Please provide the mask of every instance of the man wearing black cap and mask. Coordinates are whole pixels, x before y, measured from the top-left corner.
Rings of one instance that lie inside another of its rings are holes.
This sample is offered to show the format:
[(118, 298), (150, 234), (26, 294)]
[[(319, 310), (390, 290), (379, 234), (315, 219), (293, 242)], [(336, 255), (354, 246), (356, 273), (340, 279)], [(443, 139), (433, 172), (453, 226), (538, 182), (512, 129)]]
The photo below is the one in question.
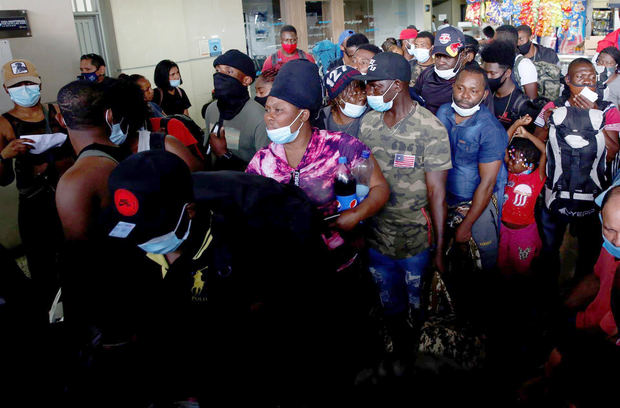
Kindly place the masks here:
[(216, 158), (215, 165), (216, 169), (232, 169), (243, 170), (256, 151), (269, 144), (263, 119), (264, 107), (249, 97), (248, 87), (252, 84), (256, 76), (254, 63), (247, 55), (237, 50), (233, 49), (216, 58), (213, 64), (217, 72), (214, 75), (214, 83), (216, 103), (210, 104), (205, 113), (206, 128), (211, 132), (209, 139), (210, 146)]
[[(453, 27), (446, 27), (437, 32), (431, 54), (435, 59), (433, 68), (428, 68), (421, 73), (415, 84), (414, 91), (424, 99), (426, 108), (435, 114), (441, 105), (452, 101), (452, 88), (457, 74), (466, 64), (472, 60), (471, 55), (466, 49), (466, 44), (464, 34), (459, 30)], [(484, 102), (492, 112), (492, 97), (487, 97)]]
[[(436, 248), (434, 263), (439, 270), (443, 271), (443, 234), (446, 214), (445, 189), (447, 171), (452, 167), (448, 135), (444, 127), (433, 114), (411, 99), (408, 89), (411, 72), (409, 64), (403, 57), (394, 53), (386, 52), (377, 54), (370, 62), (367, 74), (353, 78), (367, 81), (366, 91), (368, 104), (374, 110), (367, 113), (362, 120), (359, 138), (370, 147), (391, 189), (391, 197), (385, 207), (371, 219), (370, 254), (370, 268), (379, 288), (389, 330), (396, 351), (408, 352), (411, 332), (407, 322), (409, 310), (419, 311), (420, 305), (421, 283), (424, 273), (431, 263), (431, 246)], [(431, 236), (435, 236), (435, 242), (429, 242)], [(434, 225), (430, 224), (429, 212)]]
[(184, 161), (164, 151), (149, 151), (136, 154), (119, 164), (109, 177), (109, 193), (114, 199), (107, 217), (109, 237), (121, 244), (142, 249), (151, 264), (150, 275), (160, 280), (158, 293), (144, 292), (144, 302), (155, 300), (150, 311), (144, 306), (142, 344), (152, 381), (151, 388), (161, 393), (158, 403), (197, 397), (200, 403), (212, 402), (214, 406), (229, 405), (256, 405), (309, 395), (307, 387), (316, 387), (326, 379), (315, 370), (326, 355), (327, 341), (320, 340), (328, 330), (329, 318), (324, 307), (329, 296), (324, 287), (328, 279), (319, 247), (322, 242), (313, 222), (313, 206), (298, 188), (263, 177), (232, 171), (190, 173)]

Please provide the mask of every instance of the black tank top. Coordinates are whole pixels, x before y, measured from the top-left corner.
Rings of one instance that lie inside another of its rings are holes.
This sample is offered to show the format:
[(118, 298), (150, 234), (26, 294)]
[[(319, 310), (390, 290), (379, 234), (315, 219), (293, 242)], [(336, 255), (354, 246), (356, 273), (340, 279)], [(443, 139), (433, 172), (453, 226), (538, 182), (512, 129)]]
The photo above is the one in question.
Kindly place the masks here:
[[(53, 163), (58, 160), (73, 156), (73, 150), (68, 137), (62, 146), (51, 149), (41, 154), (27, 154), (19, 156), (15, 160), (15, 170), (17, 187), (21, 194), (32, 195), (45, 186), (55, 187), (58, 181), (59, 176)], [(41, 121), (35, 122), (31, 122), (25, 121), (14, 116), (7, 112), (2, 115), (10, 124), (17, 138), (27, 137), (29, 135), (53, 133), (67, 133), (54, 118), (56, 111), (53, 105), (49, 105), (49, 110), (44, 110), (44, 114), (47, 114), (47, 118)], [(45, 163), (49, 163), (47, 169), (41, 174), (37, 176), (34, 171), (34, 166), (40, 165)]]
[(89, 145), (82, 149), (78, 155), (78, 160), (82, 157), (94, 157), (103, 157), (108, 158), (119, 163), (129, 156), (131, 152), (123, 147), (105, 145), (94, 143)]

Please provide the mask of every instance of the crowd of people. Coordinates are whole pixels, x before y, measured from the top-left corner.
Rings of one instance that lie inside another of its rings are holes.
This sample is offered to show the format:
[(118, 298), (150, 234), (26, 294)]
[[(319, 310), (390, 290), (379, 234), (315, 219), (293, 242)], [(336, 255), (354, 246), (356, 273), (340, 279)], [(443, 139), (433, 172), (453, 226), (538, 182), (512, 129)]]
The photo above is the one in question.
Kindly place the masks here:
[[(619, 81), (620, 52), (615, 45), (602, 49), (593, 59), (575, 58), (563, 76), (555, 50), (538, 45), (529, 26), (487, 28), (480, 42), (444, 21), (436, 30), (420, 31), (412, 25), (377, 48), (361, 33), (345, 30), (337, 42), (308, 52), (297, 48), (297, 31), (290, 25), (280, 29), (281, 48), (259, 65), (241, 50), (229, 50), (213, 60), (213, 101), (203, 107), (204, 124), (192, 121), (178, 64), (162, 59), (154, 69), (155, 90), (143, 74), (107, 76), (104, 59), (94, 53), (81, 56), (79, 78), (59, 89), (55, 103), (41, 103), (42, 78), (29, 60), (15, 59), (2, 66), (4, 86), (15, 106), (0, 117), (0, 185), (18, 184), (19, 228), (30, 277), (26, 282), (7, 252), (2, 249), (2, 314), (19, 379), (14, 390), (39, 390), (31, 400), (66, 406), (358, 406), (447, 406), (458, 402), (480, 406), (603, 406), (618, 401), (614, 386), (618, 379), (618, 307), (620, 300), (620, 266)], [(571, 279), (560, 279), (561, 271), (571, 267), (562, 250), (568, 231), (577, 241), (577, 257)]]

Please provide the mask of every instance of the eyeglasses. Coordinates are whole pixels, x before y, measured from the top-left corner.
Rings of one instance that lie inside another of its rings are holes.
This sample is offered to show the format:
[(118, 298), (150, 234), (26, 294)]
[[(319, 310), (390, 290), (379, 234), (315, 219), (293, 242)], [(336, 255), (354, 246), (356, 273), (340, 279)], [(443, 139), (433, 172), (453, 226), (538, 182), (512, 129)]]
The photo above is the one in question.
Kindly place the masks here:
[(355, 57), (354, 55), (352, 58), (352, 63), (355, 64), (363, 64), (367, 65), (370, 63), (370, 59)]

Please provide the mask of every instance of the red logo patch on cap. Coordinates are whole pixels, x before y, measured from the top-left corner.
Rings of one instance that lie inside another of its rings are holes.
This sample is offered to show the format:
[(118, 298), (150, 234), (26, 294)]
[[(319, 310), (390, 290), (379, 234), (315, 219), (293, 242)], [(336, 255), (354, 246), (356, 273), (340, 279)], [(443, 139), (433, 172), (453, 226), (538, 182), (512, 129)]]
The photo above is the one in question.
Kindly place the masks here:
[(117, 209), (120, 214), (124, 216), (132, 216), (137, 213), (139, 208), (139, 204), (138, 200), (134, 194), (128, 190), (124, 189), (117, 189), (114, 194), (114, 202)]
[(439, 42), (442, 44), (446, 44), (451, 41), (451, 35), (448, 33), (442, 33), (439, 38)]

